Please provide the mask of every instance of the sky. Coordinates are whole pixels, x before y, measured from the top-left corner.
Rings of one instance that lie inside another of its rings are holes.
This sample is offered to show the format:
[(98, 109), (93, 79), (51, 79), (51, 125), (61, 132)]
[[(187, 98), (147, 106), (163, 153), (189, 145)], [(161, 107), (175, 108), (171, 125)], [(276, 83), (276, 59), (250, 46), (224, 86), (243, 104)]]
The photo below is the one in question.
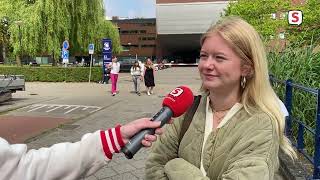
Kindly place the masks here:
[(112, 16), (117, 16), (121, 17), (134, 18), (138, 17), (149, 18), (154, 18), (155, 16), (155, 8), (156, 0), (104, 0), (106, 15), (108, 17), (111, 19)]

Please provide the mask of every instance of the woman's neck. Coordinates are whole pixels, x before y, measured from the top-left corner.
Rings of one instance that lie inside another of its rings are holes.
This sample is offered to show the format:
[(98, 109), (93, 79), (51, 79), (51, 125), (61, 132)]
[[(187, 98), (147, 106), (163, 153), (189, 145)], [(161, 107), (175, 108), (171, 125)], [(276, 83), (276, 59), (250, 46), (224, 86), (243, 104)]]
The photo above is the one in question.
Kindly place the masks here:
[(209, 96), (210, 100), (210, 104), (213, 110), (217, 112), (218, 111), (224, 111), (230, 109), (238, 102), (240, 102), (241, 94), (240, 96), (240, 91), (232, 91), (226, 92), (228, 91), (220, 92), (210, 91), (210, 95)]

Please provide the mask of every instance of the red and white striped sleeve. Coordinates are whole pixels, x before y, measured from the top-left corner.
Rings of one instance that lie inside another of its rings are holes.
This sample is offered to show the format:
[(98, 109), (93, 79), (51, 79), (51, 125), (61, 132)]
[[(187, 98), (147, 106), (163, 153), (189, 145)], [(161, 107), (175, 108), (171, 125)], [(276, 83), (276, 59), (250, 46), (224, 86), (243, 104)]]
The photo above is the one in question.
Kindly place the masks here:
[(41, 148), (37, 150), (33, 149), (28, 150), (27, 146), (24, 144), (10, 144), (4, 139), (0, 137), (0, 179), (11, 179), (15, 180), (26, 179), (32, 179), (36, 180), (45, 179), (58, 179), (62, 180), (77, 179), (81, 176), (89, 176), (108, 163), (112, 158), (112, 154), (115, 153), (120, 152), (121, 148), (125, 145), (120, 132), (120, 125), (113, 128), (83, 135), (80, 141), (72, 143), (68, 142), (55, 144), (50, 147)]
[(119, 153), (122, 147), (124, 147), (125, 143), (124, 145), (123, 139), (120, 132), (120, 125), (119, 125), (114, 128), (109, 129), (106, 131), (101, 130), (100, 132), (100, 136), (104, 153), (107, 158), (111, 160), (112, 158), (112, 154), (115, 153)]

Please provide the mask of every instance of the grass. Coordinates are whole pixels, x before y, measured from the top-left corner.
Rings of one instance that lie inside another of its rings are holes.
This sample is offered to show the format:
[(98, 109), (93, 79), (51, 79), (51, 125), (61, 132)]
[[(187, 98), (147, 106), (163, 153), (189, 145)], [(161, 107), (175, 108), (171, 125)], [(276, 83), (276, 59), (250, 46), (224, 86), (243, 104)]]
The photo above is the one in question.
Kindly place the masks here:
[[(278, 79), (282, 80), (286, 80), (291, 79), (295, 83), (311, 88), (318, 89), (320, 88), (320, 53), (315, 53), (313, 45), (301, 47), (302, 42), (298, 44), (294, 44), (286, 48), (283, 52), (279, 53), (269, 53), (268, 57), (270, 73), (274, 75)], [(316, 117), (317, 97), (310, 93), (294, 88), (293, 91), (292, 111), (292, 115), (309, 127), (315, 130), (316, 122)], [(311, 156), (313, 156), (314, 150), (314, 135), (308, 131), (304, 130), (304, 139), (305, 151)], [(276, 83), (273, 87), (281, 99), (285, 94), (285, 90), (284, 86)], [(292, 123), (292, 129), (293, 135), (292, 139), (297, 143), (298, 123)]]

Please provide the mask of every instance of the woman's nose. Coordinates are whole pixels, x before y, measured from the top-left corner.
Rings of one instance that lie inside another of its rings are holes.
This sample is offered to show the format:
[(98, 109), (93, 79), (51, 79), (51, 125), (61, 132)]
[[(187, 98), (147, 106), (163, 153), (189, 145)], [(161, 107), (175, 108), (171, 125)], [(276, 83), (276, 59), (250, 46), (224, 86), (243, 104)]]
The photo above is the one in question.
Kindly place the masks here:
[(209, 56), (207, 60), (206, 59), (204, 66), (205, 64), (205, 68), (212, 70), (214, 69), (215, 65), (215, 63), (213, 62), (215, 62), (213, 58), (210, 56)]

